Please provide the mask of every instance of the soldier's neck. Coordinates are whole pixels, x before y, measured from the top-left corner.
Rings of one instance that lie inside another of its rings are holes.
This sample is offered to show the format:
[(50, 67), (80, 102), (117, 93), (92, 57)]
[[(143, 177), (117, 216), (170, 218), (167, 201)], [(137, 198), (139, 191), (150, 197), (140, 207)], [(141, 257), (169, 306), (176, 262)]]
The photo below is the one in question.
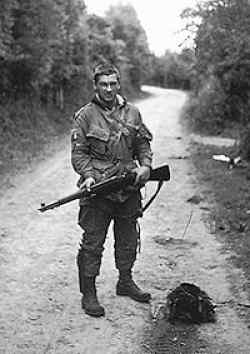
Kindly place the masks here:
[(96, 96), (98, 102), (99, 100), (100, 105), (104, 108), (110, 110), (111, 110), (115, 107), (117, 102), (117, 98), (115, 97), (113, 101), (109, 102), (105, 101), (102, 99), (101, 98), (97, 93)]

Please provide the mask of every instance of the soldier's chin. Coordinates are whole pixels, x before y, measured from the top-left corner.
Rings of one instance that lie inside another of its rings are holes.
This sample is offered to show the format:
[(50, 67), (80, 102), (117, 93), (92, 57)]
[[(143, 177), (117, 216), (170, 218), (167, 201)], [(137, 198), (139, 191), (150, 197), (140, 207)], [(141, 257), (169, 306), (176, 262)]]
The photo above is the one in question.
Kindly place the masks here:
[(108, 102), (112, 102), (114, 99), (114, 97), (112, 96), (107, 96), (103, 99)]

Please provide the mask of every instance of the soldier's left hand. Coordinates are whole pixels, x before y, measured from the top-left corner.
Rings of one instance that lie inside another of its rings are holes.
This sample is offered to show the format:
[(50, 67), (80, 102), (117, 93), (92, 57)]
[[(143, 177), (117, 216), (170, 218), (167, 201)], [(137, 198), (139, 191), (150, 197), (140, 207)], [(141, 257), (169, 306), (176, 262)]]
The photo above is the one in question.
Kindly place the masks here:
[(138, 185), (143, 185), (147, 182), (150, 177), (150, 168), (146, 166), (142, 166), (133, 170), (133, 172), (136, 172), (136, 176), (135, 183), (133, 184)]

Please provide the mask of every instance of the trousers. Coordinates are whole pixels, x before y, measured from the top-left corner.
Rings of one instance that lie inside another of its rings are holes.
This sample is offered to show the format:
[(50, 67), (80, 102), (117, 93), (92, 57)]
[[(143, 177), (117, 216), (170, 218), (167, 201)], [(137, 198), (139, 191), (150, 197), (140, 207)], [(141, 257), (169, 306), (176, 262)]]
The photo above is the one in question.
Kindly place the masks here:
[(96, 197), (83, 201), (80, 206), (78, 222), (83, 231), (80, 247), (77, 256), (77, 262), (79, 274), (80, 292), (83, 293), (83, 281), (84, 277), (94, 277), (99, 275), (103, 251), (107, 233), (111, 222), (113, 220), (114, 247), (115, 265), (120, 272), (124, 271), (131, 270), (136, 259), (137, 249), (140, 234), (138, 228), (138, 217), (142, 216), (141, 193), (139, 191), (134, 193), (125, 201), (121, 203), (100, 197)]

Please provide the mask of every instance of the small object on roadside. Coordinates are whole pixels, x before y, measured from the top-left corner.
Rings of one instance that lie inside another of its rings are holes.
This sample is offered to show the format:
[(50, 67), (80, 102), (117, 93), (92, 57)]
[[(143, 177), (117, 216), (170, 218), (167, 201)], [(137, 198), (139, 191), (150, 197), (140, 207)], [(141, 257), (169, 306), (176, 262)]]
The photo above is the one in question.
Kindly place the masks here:
[(217, 161), (226, 162), (228, 164), (228, 168), (231, 169), (238, 165), (242, 160), (240, 156), (235, 157), (235, 158), (227, 156), (228, 155), (213, 155), (212, 158)]
[(187, 202), (194, 204), (199, 204), (202, 200), (201, 196), (199, 195), (194, 195), (188, 199), (187, 198)]
[(181, 156), (183, 155), (178, 156), (180, 155), (176, 156), (170, 156), (169, 159), (181, 160), (188, 159), (189, 159), (189, 156), (185, 155)]
[(246, 229), (246, 224), (242, 223), (239, 223), (238, 227), (238, 231), (240, 232), (244, 232)]
[(160, 303), (156, 304), (153, 304), (151, 300), (150, 306), (150, 310), (152, 321), (155, 322), (159, 320), (164, 318), (164, 304)]
[(167, 295), (166, 312), (166, 317), (170, 322), (179, 321), (191, 323), (196, 323), (215, 322), (215, 306), (212, 302), (211, 298), (207, 294), (206, 292), (202, 290), (197, 286), (191, 283), (181, 283), (180, 285)]

